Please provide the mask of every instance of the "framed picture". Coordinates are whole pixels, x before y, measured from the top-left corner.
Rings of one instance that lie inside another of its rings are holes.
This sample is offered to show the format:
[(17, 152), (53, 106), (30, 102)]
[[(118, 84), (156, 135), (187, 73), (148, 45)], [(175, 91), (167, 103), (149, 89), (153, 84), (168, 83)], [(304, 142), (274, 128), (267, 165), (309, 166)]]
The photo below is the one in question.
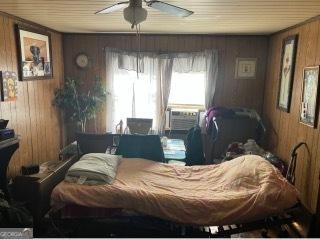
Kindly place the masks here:
[(17, 75), (15, 72), (11, 72), (8, 71), (4, 72), (0, 72), (0, 79), (1, 97), (1, 101), (14, 101), (17, 99), (18, 89), (18, 80)]
[(308, 67), (304, 68), (303, 77), (303, 87), (302, 98), (300, 114), (300, 122), (301, 122), (308, 125), (312, 127), (316, 127), (317, 120), (318, 102), (318, 94), (319, 72), (319, 66), (314, 66), (316, 67)]
[(255, 79), (256, 77), (256, 70), (257, 58), (236, 58), (235, 78), (236, 79)]
[(39, 32), (33, 29), (26, 28), (16, 24), (17, 40), (18, 57), (19, 71), (19, 80), (28, 80), (45, 79), (52, 78), (53, 75), (52, 70), (51, 45), (50, 34), (43, 32)]
[(293, 81), (295, 65), (296, 52), (298, 37), (298, 35), (294, 35), (287, 38), (283, 41), (282, 50), (281, 62), (280, 73), (280, 78), (278, 94), (278, 108), (283, 111), (288, 112), (290, 111), (291, 98), (292, 92)]

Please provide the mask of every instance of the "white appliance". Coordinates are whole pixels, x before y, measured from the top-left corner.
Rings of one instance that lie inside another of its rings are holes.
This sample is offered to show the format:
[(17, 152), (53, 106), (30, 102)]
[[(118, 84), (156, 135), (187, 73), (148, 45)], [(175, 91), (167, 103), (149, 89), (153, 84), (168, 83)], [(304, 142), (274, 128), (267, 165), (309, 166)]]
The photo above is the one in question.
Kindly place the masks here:
[(173, 130), (188, 130), (197, 124), (198, 124), (199, 120), (199, 115), (198, 111), (194, 111), (178, 110), (171, 110), (170, 115), (170, 129)]

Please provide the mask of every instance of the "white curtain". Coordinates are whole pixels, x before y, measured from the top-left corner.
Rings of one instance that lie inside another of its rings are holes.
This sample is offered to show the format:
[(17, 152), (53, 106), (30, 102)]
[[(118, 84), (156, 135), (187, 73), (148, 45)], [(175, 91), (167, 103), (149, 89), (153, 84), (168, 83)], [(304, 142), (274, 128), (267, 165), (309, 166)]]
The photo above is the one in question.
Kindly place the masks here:
[(153, 129), (163, 131), (165, 120), (165, 113), (167, 109), (170, 92), (172, 72), (186, 73), (193, 72), (205, 72), (205, 105), (206, 109), (212, 106), (218, 74), (218, 52), (215, 50), (208, 50), (201, 52), (162, 54), (141, 52), (137, 58), (137, 53), (121, 51), (113, 49), (106, 49), (107, 80), (107, 90), (108, 94), (107, 101), (107, 130), (114, 132), (116, 124), (122, 119), (125, 123), (126, 117), (153, 118)]
[[(137, 55), (129, 53), (112, 50), (107, 50), (106, 56), (107, 74), (107, 131), (115, 132), (116, 125), (122, 120), (125, 128), (126, 118), (130, 117), (147, 118), (153, 118), (153, 128), (157, 128), (158, 124), (157, 109), (156, 104), (158, 88), (157, 82), (158, 58), (154, 57), (150, 54), (146, 55), (141, 54), (139, 58), (139, 64), (137, 65)], [(137, 67), (138, 67), (139, 74), (137, 74)]]
[(181, 73), (198, 72), (205, 72), (205, 108), (207, 109), (213, 106), (214, 95), (215, 93), (216, 83), (218, 79), (218, 50), (205, 50), (204, 52), (184, 53), (180, 53), (170, 56), (174, 59), (173, 64), (173, 71)]
[(216, 50), (206, 50), (205, 53), (206, 76), (205, 81), (205, 108), (207, 109), (213, 106), (214, 104), (214, 97), (216, 86), (216, 85), (218, 78), (218, 51)]
[(158, 113), (157, 115), (159, 123), (157, 128), (158, 132), (162, 133), (165, 126), (165, 115), (168, 105), (168, 101), (170, 93), (171, 81), (173, 63), (173, 59), (171, 58), (161, 57), (159, 61), (158, 88), (157, 107)]

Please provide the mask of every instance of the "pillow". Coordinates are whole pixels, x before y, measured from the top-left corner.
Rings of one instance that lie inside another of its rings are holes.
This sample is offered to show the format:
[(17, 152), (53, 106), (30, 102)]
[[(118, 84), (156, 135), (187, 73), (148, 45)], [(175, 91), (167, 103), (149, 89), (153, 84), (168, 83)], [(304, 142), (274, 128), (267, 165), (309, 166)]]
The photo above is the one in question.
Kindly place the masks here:
[(75, 183), (90, 185), (108, 184), (112, 184), (113, 181), (116, 175), (117, 169), (120, 162), (122, 156), (117, 155), (113, 155), (101, 153), (89, 153), (91, 154), (86, 154), (81, 157), (78, 162), (77, 162), (70, 167), (65, 177), (65, 181)]

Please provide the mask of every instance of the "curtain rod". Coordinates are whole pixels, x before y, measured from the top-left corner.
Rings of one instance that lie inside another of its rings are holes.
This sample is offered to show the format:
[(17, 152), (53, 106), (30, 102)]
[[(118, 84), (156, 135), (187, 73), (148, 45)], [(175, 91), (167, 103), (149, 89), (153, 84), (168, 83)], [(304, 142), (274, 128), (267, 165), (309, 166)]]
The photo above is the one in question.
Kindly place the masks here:
[(129, 53), (149, 53), (166, 54), (170, 54), (187, 53), (202, 53), (206, 51), (218, 51), (218, 49), (213, 49), (215, 48), (209, 49), (205, 49), (197, 51), (160, 51), (154, 50), (156, 51), (148, 50), (144, 50), (140, 52), (136, 50), (123, 49), (119, 48), (103, 47), (102, 49), (103, 51), (107, 51), (107, 49), (110, 49), (112, 51), (122, 53), (120, 52)]

